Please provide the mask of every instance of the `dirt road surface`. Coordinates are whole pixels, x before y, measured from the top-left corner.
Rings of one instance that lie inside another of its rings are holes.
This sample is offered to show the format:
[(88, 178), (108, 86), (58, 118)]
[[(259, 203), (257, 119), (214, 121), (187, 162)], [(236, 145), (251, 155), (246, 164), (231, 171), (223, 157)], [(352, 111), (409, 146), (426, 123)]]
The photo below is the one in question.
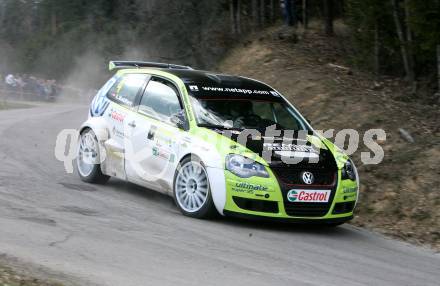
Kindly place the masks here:
[(113, 179), (105, 186), (89, 185), (81, 182), (76, 174), (66, 174), (62, 162), (55, 160), (54, 149), (57, 134), (64, 128), (77, 128), (87, 117), (87, 106), (43, 105), (35, 108), (0, 111), (0, 231), (0, 253), (26, 263), (50, 270), (68, 284), (87, 285), (190, 285), (351, 285), (438, 285), (440, 278), (440, 256), (427, 249), (419, 248), (347, 225), (334, 229), (261, 223), (226, 219), (204, 221), (182, 217), (169, 197)]

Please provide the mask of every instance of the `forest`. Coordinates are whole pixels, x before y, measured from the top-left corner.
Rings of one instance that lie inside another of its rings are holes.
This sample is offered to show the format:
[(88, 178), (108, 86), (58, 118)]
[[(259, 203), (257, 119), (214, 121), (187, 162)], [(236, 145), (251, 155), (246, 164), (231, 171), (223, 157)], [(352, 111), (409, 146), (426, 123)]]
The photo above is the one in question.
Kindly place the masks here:
[(229, 49), (247, 37), (258, 38), (259, 31), (268, 26), (284, 23), (287, 29), (302, 29), (306, 31), (310, 23), (317, 22), (322, 26), (322, 32), (329, 37), (340, 37), (334, 30), (334, 22), (343, 23), (349, 32), (346, 40), (351, 52), (347, 56), (347, 63), (361, 69), (370, 71), (378, 76), (389, 75), (405, 78), (408, 83), (416, 88), (418, 83), (426, 84), (435, 90), (440, 81), (440, 0), (283, 0), (189, 0), (185, 1), (133, 0), (0, 0), (0, 70), (2, 74), (11, 72), (36, 74), (61, 80), (69, 76), (72, 70), (87, 63), (91, 66), (88, 72), (102, 72), (108, 59), (144, 59), (193, 65), (198, 68), (214, 69), (216, 64)]

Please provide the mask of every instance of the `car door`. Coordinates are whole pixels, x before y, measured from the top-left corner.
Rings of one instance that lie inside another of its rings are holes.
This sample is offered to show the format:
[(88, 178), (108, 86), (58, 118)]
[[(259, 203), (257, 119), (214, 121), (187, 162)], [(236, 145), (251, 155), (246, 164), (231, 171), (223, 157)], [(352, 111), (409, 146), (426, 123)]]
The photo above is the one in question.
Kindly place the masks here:
[(173, 83), (165, 79), (153, 76), (148, 83), (139, 101), (137, 112), (133, 112), (130, 118), (127, 122), (127, 128), (129, 131), (129, 137), (126, 141), (125, 149), (131, 156), (127, 157), (126, 166), (126, 171), (128, 179), (159, 191), (166, 192), (170, 192), (175, 170), (178, 163), (176, 159), (179, 155), (179, 144), (181, 136), (186, 133), (173, 122), (173, 118), (178, 114), (183, 114), (183, 107), (178, 90)]
[(111, 101), (103, 116), (107, 122), (109, 134), (109, 139), (105, 143), (107, 152), (106, 161), (106, 173), (112, 176), (124, 179), (126, 178), (124, 153), (125, 125), (125, 120), (132, 111), (136, 99), (138, 95), (143, 89), (150, 75), (142, 74), (125, 74), (119, 78), (109, 90), (105, 96)]

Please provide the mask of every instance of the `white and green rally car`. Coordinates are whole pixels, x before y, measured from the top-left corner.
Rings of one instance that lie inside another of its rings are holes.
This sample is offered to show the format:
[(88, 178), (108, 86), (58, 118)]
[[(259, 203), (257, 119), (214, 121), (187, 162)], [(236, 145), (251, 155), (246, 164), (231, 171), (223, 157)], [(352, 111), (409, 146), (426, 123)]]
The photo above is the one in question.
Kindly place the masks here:
[(82, 180), (92, 183), (104, 183), (111, 177), (122, 179), (172, 196), (183, 214), (191, 217), (204, 218), (216, 214), (246, 217), (266, 218), (296, 222), (316, 222), (336, 225), (351, 220), (358, 196), (359, 182), (356, 169), (351, 160), (329, 141), (316, 133), (300, 113), (278, 92), (266, 84), (247, 78), (194, 70), (185, 66), (144, 62), (112, 61), (109, 68), (119, 70), (100, 90), (91, 103), (89, 119), (81, 126), (77, 162), (78, 172)]

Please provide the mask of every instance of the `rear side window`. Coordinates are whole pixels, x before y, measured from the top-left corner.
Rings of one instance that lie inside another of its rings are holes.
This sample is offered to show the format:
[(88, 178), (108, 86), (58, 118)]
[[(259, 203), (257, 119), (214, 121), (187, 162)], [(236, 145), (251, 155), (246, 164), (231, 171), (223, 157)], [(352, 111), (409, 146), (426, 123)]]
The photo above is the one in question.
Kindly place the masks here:
[(107, 97), (111, 100), (124, 105), (128, 106), (132, 106), (135, 100), (137, 95), (140, 91), (149, 75), (141, 74), (128, 74), (121, 77), (112, 87), (107, 94)]
[(165, 80), (156, 78), (152, 78), (149, 82), (143, 95), (139, 107), (139, 112), (148, 116), (161, 120), (163, 120), (169, 123), (172, 116), (178, 113), (182, 110), (177, 90), (173, 84)]

